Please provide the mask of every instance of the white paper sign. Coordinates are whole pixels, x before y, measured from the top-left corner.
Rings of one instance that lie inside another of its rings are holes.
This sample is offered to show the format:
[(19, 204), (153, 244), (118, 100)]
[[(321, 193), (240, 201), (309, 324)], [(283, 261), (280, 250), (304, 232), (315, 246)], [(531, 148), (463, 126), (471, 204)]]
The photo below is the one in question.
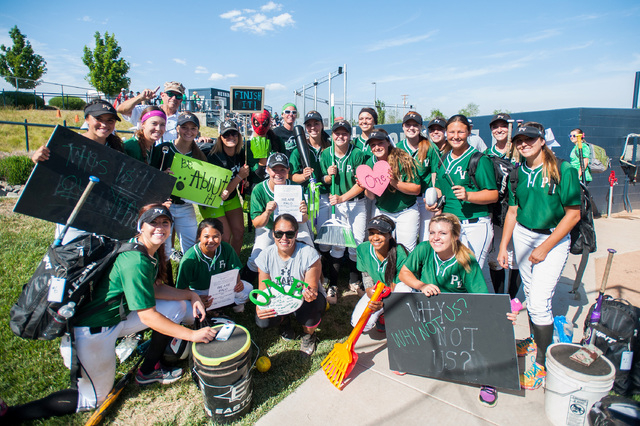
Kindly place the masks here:
[(235, 269), (214, 275), (211, 278), (209, 292), (209, 296), (213, 297), (212, 305), (206, 310), (209, 310), (229, 305), (234, 303), (235, 297), (234, 289), (237, 284), (239, 269)]
[(288, 213), (295, 217), (298, 222), (302, 222), (302, 214), (300, 211), (300, 204), (302, 201), (302, 186), (298, 185), (274, 185), (274, 201), (276, 202), (277, 206), (274, 212), (274, 218), (275, 218), (282, 214)]

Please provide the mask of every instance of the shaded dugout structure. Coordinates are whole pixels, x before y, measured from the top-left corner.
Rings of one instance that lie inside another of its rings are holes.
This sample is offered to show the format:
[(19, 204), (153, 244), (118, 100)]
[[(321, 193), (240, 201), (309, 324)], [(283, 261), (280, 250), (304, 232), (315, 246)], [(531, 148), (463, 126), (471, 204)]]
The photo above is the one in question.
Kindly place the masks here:
[[(570, 130), (580, 128), (584, 131), (586, 141), (604, 148), (611, 159), (611, 166), (605, 173), (592, 173), (593, 179), (589, 189), (598, 212), (607, 213), (609, 192), (609, 176), (612, 169), (619, 183), (614, 187), (612, 201), (612, 213), (625, 211), (624, 197), (626, 184), (626, 195), (629, 205), (634, 209), (640, 209), (640, 185), (631, 181), (621, 166), (620, 161), (628, 134), (640, 134), (640, 109), (586, 108), (568, 108), (551, 110), (514, 113), (510, 114), (514, 120), (533, 121), (543, 124), (547, 129), (551, 129), (559, 146), (553, 146), (553, 151), (558, 157), (568, 161), (570, 153), (574, 146), (569, 139)], [(492, 144), (492, 136), (488, 125), (493, 115), (473, 117), (473, 134), (479, 134), (489, 148)], [(380, 126), (390, 133), (393, 140), (397, 141), (404, 138), (401, 123)], [(637, 148), (633, 160), (636, 167), (640, 161), (640, 138), (630, 138), (629, 142), (630, 146), (635, 143)], [(632, 176), (637, 170), (627, 168)]]

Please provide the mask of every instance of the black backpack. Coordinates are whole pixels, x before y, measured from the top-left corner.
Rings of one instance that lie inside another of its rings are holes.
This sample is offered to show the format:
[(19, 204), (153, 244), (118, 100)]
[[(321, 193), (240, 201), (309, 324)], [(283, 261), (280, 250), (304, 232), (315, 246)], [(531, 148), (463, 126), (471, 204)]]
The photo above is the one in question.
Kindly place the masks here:
[[(640, 392), (640, 388), (635, 390), (636, 385), (634, 377), (639, 373), (640, 363), (640, 351), (638, 347), (638, 337), (640, 330), (637, 309), (624, 299), (614, 299), (610, 296), (605, 295), (602, 302), (600, 323), (593, 325), (595, 336), (593, 344), (601, 350), (604, 356), (612, 362), (615, 367), (616, 372), (613, 390), (617, 393), (623, 395), (628, 395), (635, 392)], [(587, 314), (584, 325), (584, 337), (582, 343), (590, 339), (590, 318), (596, 304), (594, 303)], [(631, 355), (625, 352), (633, 353), (633, 360), (627, 358)], [(623, 356), (625, 361), (623, 365)]]
[(497, 226), (503, 226), (508, 208), (508, 191), (509, 177), (512, 170), (517, 170), (518, 165), (513, 163), (508, 159), (498, 157), (493, 155), (485, 154), (478, 152), (474, 152), (470, 158), (469, 167), (469, 175), (476, 188), (479, 188), (475, 176), (480, 158), (485, 155), (490, 159), (493, 165), (495, 177), (499, 195), (498, 201), (489, 206), (492, 216), (492, 223)]
[[(570, 253), (576, 255), (582, 254), (585, 249), (587, 253), (594, 253), (597, 249), (595, 228), (593, 220), (593, 213), (591, 197), (587, 187), (580, 181), (581, 196), (580, 215), (580, 220), (570, 232), (571, 243), (570, 244)], [(515, 194), (519, 178), (519, 167), (512, 170), (509, 175), (509, 180), (512, 192)], [(550, 181), (548, 194), (553, 196), (558, 183), (553, 177)], [(557, 158), (558, 173), (561, 173), (561, 167), (563, 160)]]
[[(10, 328), (17, 336), (28, 339), (51, 340), (64, 334), (73, 324), (85, 315), (75, 315), (68, 321), (67, 326), (45, 335), (45, 331), (55, 321), (54, 316), (62, 306), (74, 301), (76, 311), (91, 299), (93, 289), (109, 271), (117, 256), (124, 251), (136, 250), (147, 254), (145, 246), (135, 243), (123, 242), (103, 236), (91, 234), (78, 238), (64, 245), (50, 247), (29, 282), (25, 284), (17, 302), (10, 309)], [(125, 320), (124, 297), (109, 300), (108, 304), (120, 303), (120, 317)], [(51, 301), (50, 292), (57, 294), (55, 301)], [(59, 292), (52, 291), (52, 286), (60, 286)]]

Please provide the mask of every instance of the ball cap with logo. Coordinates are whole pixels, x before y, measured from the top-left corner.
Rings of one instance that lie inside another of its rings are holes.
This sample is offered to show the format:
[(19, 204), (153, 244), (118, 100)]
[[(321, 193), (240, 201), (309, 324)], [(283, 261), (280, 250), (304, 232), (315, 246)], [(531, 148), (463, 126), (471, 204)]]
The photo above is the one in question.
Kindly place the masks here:
[(181, 83), (174, 81), (169, 81), (171, 82), (166, 82), (164, 85), (164, 91), (165, 93), (169, 91), (179, 92), (180, 94), (184, 95), (185, 93), (185, 88)]
[(318, 112), (312, 111), (313, 112), (308, 112), (305, 116), (304, 121), (305, 125), (309, 120), (316, 120), (322, 123), (323, 121), (322, 117)]
[(143, 223), (150, 223), (157, 218), (161, 216), (165, 216), (172, 222), (174, 221), (170, 212), (167, 208), (163, 206), (155, 207), (148, 210), (143, 213), (138, 220), (137, 226), (139, 232)]
[(350, 123), (345, 120), (341, 120), (335, 122), (332, 128), (332, 132), (336, 132), (335, 131), (340, 128), (344, 128), (350, 135), (352, 130)]
[(267, 167), (272, 169), (278, 165), (283, 166), (286, 168), (290, 168), (289, 163), (289, 161), (286, 155), (282, 153), (274, 153), (269, 156), (269, 157), (267, 161)]
[(382, 233), (390, 233), (394, 230), (394, 226), (387, 221), (383, 220), (379, 217), (375, 217), (370, 220), (367, 224), (367, 230), (374, 229)]
[(193, 114), (189, 113), (184, 113), (179, 116), (177, 121), (177, 125), (180, 126), (184, 125), (186, 123), (190, 122), (194, 124), (198, 127), (200, 127), (199, 121), (198, 117)]
[(84, 110), (85, 118), (90, 115), (94, 117), (98, 117), (105, 114), (109, 114), (115, 116), (117, 121), (121, 121), (114, 107), (108, 102), (103, 100), (99, 100), (94, 102), (87, 105)]
[(433, 118), (428, 124), (427, 128), (430, 128), (435, 125), (442, 127), (443, 129), (446, 128), (446, 121), (440, 118)]
[(219, 134), (223, 135), (231, 131), (235, 131), (238, 132), (237, 124), (234, 121), (230, 120), (226, 120), (220, 125)]
[(405, 115), (402, 122), (404, 124), (409, 121), (412, 120), (419, 124), (418, 125), (422, 126), (423, 122), (423, 120), (420, 114), (416, 112), (412, 111), (408, 111)]
[(505, 113), (500, 113), (493, 116), (489, 124), (490, 126), (495, 122), (499, 121), (503, 121), (508, 123), (508, 120), (511, 120), (511, 116), (509, 114)]
[(513, 138), (514, 142), (519, 136), (524, 136), (530, 138), (544, 138), (543, 132), (537, 128), (532, 126), (522, 126), (517, 128), (514, 132)]

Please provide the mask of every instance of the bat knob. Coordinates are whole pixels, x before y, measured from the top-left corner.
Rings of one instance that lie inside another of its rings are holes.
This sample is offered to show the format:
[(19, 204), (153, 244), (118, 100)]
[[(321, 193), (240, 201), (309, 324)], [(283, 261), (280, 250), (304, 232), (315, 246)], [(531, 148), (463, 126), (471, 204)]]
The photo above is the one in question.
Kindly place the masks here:
[(615, 249), (609, 248), (608, 251), (609, 253), (614, 254), (617, 252)]

